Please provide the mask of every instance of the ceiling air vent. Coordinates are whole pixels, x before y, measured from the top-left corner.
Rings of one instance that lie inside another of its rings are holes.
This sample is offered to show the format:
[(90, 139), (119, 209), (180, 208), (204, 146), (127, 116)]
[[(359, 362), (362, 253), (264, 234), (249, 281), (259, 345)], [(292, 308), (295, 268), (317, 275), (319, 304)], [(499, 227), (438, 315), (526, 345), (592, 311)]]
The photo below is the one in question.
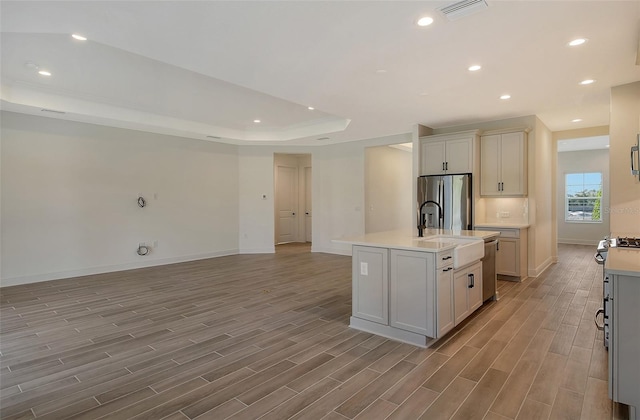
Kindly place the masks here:
[(453, 21), (461, 18), (478, 12), (487, 8), (488, 6), (485, 0), (464, 0), (439, 9), (438, 10), (447, 17), (448, 20)]

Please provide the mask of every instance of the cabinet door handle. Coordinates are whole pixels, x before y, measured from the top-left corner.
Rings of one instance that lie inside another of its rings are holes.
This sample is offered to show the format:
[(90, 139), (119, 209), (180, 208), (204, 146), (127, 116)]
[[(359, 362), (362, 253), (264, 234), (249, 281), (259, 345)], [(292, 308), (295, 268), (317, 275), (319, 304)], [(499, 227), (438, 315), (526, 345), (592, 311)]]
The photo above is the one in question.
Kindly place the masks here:
[(442, 169), (444, 172), (445, 168), (445, 162), (442, 162)]
[(452, 256), (445, 256), (447, 257), (443, 257), (442, 260), (445, 261), (443, 260), (448, 260), (452, 258)]
[(297, 214), (294, 212), (292, 212), (292, 216), (295, 216)]
[(468, 287), (469, 288), (473, 288), (475, 286), (474, 275), (475, 274), (469, 274), (470, 283)]
[(452, 267), (448, 267), (448, 268), (442, 270), (443, 272), (447, 272), (452, 270), (453, 269)]
[(445, 162), (445, 170), (448, 170), (448, 162)]
[(602, 324), (599, 324), (597, 319), (600, 314), (603, 314), (604, 316), (604, 310), (605, 309), (601, 308), (596, 311), (594, 319), (594, 322), (598, 330), (603, 331), (604, 329), (604, 318)]

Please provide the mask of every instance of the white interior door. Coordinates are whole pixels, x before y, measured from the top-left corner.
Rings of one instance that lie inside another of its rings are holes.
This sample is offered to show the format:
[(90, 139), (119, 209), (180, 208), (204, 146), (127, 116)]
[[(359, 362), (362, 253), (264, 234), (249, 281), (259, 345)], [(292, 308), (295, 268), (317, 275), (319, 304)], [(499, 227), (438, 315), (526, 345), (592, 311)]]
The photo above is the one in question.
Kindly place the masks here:
[(278, 215), (277, 222), (277, 243), (283, 243), (296, 241), (297, 237), (297, 225), (298, 179), (298, 171), (297, 167), (278, 165), (276, 168), (276, 211)]
[(304, 176), (305, 184), (304, 192), (305, 196), (304, 202), (305, 214), (305, 242), (312, 242), (312, 196), (311, 192), (312, 188), (312, 174), (311, 167), (304, 167), (305, 178)]

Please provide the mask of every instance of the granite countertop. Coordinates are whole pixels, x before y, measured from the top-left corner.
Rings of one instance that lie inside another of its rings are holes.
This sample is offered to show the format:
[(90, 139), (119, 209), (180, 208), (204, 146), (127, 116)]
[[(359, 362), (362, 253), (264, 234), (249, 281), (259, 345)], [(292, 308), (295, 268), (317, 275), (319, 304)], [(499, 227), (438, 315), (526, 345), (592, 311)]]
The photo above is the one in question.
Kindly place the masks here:
[(640, 250), (631, 248), (608, 248), (607, 257), (605, 263), (605, 269), (608, 273), (626, 275), (636, 276), (640, 277)]
[(497, 229), (503, 228), (522, 229), (530, 227), (530, 224), (526, 222), (514, 222), (516, 221), (510, 222), (506, 221), (504, 222), (488, 222), (476, 223), (474, 227), (489, 228), (499, 228)]
[(428, 252), (437, 252), (449, 250), (461, 244), (454, 239), (481, 240), (499, 235), (499, 232), (484, 231), (460, 230), (425, 229), (423, 238), (417, 237), (415, 232), (406, 230), (388, 231), (335, 239), (332, 241), (338, 243), (346, 243), (354, 245), (359, 245)]

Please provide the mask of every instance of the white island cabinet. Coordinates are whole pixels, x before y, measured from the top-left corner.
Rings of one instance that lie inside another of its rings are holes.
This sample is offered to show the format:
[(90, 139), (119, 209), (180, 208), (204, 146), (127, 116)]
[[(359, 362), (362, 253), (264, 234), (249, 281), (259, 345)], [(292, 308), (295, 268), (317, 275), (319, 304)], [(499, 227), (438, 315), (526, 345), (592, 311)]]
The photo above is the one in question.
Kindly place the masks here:
[(451, 329), (454, 325), (452, 310), (453, 295), (452, 284), (452, 264), (451, 251), (446, 251), (435, 253), (391, 249), (390, 254), (391, 258), (390, 265), (391, 272), (390, 279), (391, 316), (390, 326), (430, 337), (439, 338)]
[(352, 254), (354, 263), (352, 269), (352, 312), (354, 316), (380, 324), (387, 325), (389, 321), (388, 293), (389, 289), (388, 262), (388, 250), (384, 248), (354, 246)]
[(456, 232), (427, 230), (424, 238), (414, 238), (410, 233), (388, 232), (338, 240), (336, 242), (351, 243), (353, 247), (352, 260), (352, 299), (353, 305), (350, 327), (423, 347), (427, 347), (440, 338), (482, 305), (482, 266), (479, 260), (454, 270), (454, 249), (457, 245), (451, 238), (481, 239), (496, 232), (460, 231)]

